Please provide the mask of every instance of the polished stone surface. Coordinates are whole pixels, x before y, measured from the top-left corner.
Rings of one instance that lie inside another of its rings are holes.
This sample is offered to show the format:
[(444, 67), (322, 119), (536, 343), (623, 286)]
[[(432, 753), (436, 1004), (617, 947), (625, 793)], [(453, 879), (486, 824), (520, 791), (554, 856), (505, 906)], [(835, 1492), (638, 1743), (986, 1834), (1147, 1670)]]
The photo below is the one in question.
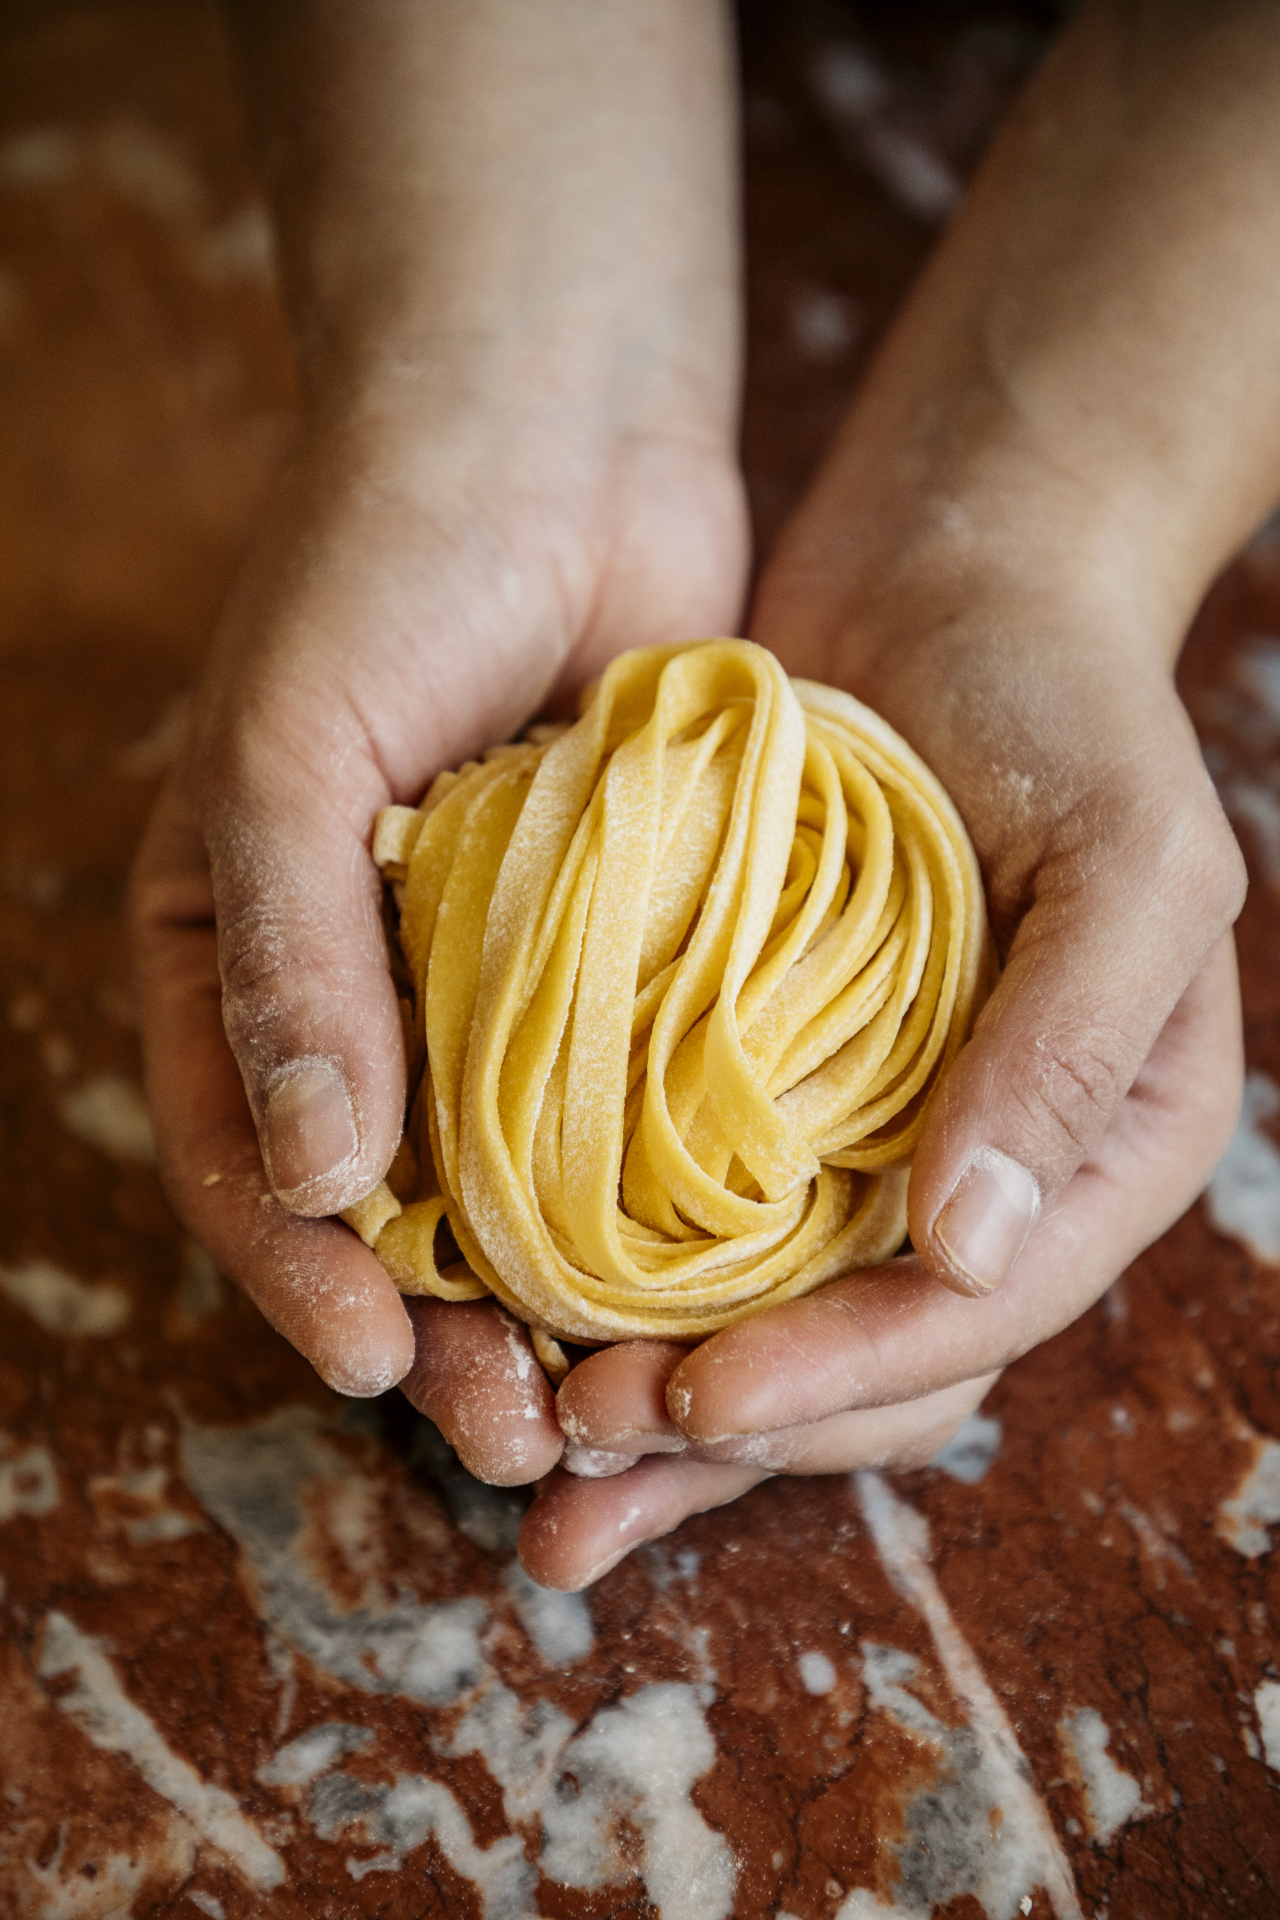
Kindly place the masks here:
[[(1184, 661), (1186, 694), (1254, 881), (1240, 930), (1251, 1077), (1244, 1121), (1210, 1193), (1071, 1330), (1013, 1367), (934, 1467), (905, 1476), (770, 1484), (627, 1561), (586, 1597), (542, 1593), (513, 1561), (521, 1496), (478, 1487), (397, 1394), (363, 1406), (332, 1397), (181, 1235), (161, 1197), (144, 1110), (119, 912), (122, 883), (219, 590), (290, 432), (289, 360), (215, 23), (200, 7), (110, 4), (14, 12), (0, 26), (0, 1128), (0, 1916), (37, 1920), (244, 1916), (804, 1920), (1275, 1915), (1280, 1895), (1280, 1009), (1280, 545), (1262, 537), (1213, 593)], [(1034, 8), (1014, 28), (952, 6), (913, 39), (858, 41), (842, 7), (749, 11), (747, 86), (756, 332), (746, 442), (758, 522), (767, 535), (797, 491), (880, 328), (954, 198), (958, 176), (1034, 41)]]

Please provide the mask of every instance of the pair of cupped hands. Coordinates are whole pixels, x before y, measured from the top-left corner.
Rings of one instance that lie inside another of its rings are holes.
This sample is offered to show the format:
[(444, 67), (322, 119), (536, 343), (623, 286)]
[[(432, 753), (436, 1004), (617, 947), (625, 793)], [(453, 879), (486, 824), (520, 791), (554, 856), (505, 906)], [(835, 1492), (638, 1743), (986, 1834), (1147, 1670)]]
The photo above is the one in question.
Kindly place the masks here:
[[(644, 322), (644, 353), (548, 354), (543, 384), (529, 338), (456, 330), (306, 364), (301, 437), (227, 603), (194, 710), (186, 758), (164, 787), (136, 867), (132, 907), (150, 1098), (169, 1192), (192, 1233), (334, 1389), (358, 1396), (400, 1387), (484, 1481), (540, 1485), (519, 1539), (525, 1567), (547, 1586), (578, 1588), (688, 1515), (733, 1500), (765, 1476), (915, 1465), (932, 1457), (982, 1399), (1001, 1368), (1075, 1319), (1199, 1192), (1230, 1135), (1240, 1096), (1239, 1011), (1229, 928), (1242, 900), (1242, 865), (1171, 680), (1180, 637), (1199, 592), (1268, 496), (1244, 393), (1207, 485), (1193, 479), (1198, 416), (1153, 425), (1113, 336), (1127, 321), (1094, 297), (1099, 274), (1133, 272), (1136, 213), (1097, 191), (1097, 168), (1124, 169), (1124, 153), (1095, 155), (1079, 192), (1093, 210), (1092, 236), (1067, 209), (1061, 242), (1028, 260), (1017, 236), (1045, 224), (1015, 126), (898, 325), (831, 456), (763, 569), (747, 609), (748, 521), (736, 459), (735, 272)], [(637, 1341), (591, 1353), (553, 1394), (521, 1327), (495, 1306), (401, 1298), (371, 1252), (333, 1216), (383, 1176), (403, 1124), (404, 1058), (369, 841), (379, 807), (416, 801), (433, 775), (557, 709), (623, 648), (746, 630), (795, 673), (847, 688), (898, 728), (946, 784), (977, 847), (1004, 972), (938, 1096), (910, 1174), (911, 1255), (847, 1277), (689, 1348)], [(1166, 351), (1195, 386), (1200, 338), (1192, 325)], [(1137, 250), (1158, 300), (1167, 261), (1150, 236)], [(600, 327), (624, 335), (637, 301), (625, 287)], [(1062, 55), (1040, 89), (1085, 84)]]

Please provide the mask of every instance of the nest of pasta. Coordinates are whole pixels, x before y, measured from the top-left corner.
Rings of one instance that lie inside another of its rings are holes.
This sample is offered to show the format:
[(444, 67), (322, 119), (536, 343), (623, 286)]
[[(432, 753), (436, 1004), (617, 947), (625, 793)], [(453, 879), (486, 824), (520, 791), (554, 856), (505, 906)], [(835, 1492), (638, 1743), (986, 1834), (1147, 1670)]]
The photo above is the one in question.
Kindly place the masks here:
[[(398, 937), (413, 997), (404, 1003), (411, 1096), (404, 1140), (386, 1182), (347, 1214), (401, 1290), (458, 1299), (491, 1294), (539, 1333), (594, 1344), (639, 1336), (691, 1341), (896, 1252), (905, 1237), (907, 1167), (940, 1077), (966, 1038), (991, 976), (981, 877), (962, 823), (938, 781), (885, 722), (844, 692), (788, 677), (769, 652), (741, 640), (639, 649), (612, 662), (572, 727), (542, 729), (434, 782), (420, 808), (386, 808), (375, 826), (374, 856), (400, 902)], [(436, 1265), (441, 1224), (446, 1222), (466, 1267)]]

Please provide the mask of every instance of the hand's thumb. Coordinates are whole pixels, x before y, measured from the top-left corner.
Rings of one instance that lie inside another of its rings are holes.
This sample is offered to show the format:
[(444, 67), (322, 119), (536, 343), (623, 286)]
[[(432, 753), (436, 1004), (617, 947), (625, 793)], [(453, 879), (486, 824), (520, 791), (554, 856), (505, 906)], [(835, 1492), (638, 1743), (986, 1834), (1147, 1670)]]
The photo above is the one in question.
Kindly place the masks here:
[(241, 1071), (271, 1184), (281, 1202), (296, 1213), (315, 1216), (336, 1212), (367, 1192), (384, 1174), (400, 1135), (405, 1092), (403, 1044), (396, 998), (388, 967), (380, 910), (380, 884), (366, 848), (367, 827), (380, 797), (373, 772), (325, 784), (302, 760), (269, 741), (240, 739), (234, 751), (234, 775), (205, 773), (202, 787), (231, 797), (202, 809), (214, 885), (225, 1030)]
[[(1204, 791), (1182, 789), (1169, 807), (1115, 813), (1087, 849), (1041, 869), (1036, 901), (1019, 928), (1004, 976), (942, 1087), (916, 1156), (908, 1197), (912, 1244), (939, 1277), (965, 1293), (986, 1294), (1005, 1280), (1043, 1209), (1095, 1149), (1185, 990), (1240, 908), (1244, 880), (1238, 850), (1198, 765)], [(1204, 1096), (1217, 1117), (1212, 1088)]]

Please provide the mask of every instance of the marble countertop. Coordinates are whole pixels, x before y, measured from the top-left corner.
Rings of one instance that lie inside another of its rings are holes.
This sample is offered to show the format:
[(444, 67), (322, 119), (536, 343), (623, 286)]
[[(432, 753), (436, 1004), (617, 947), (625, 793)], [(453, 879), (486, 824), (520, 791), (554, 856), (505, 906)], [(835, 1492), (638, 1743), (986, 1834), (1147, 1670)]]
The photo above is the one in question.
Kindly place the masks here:
[[(1018, 1914), (1136, 1920), (1280, 1912), (1280, 940), (1280, 542), (1264, 534), (1211, 594), (1183, 662), (1185, 694), (1250, 862), (1252, 888), (1240, 928), (1250, 1079), (1242, 1126), (1210, 1192), (1071, 1330), (1014, 1366), (936, 1463), (910, 1475), (770, 1484), (632, 1557), (584, 1597), (534, 1588), (512, 1555), (523, 1497), (479, 1486), (399, 1396), (355, 1404), (330, 1395), (175, 1225), (154, 1172), (119, 915), (122, 883), (223, 583), (290, 434), (293, 386), (270, 260), (213, 12), (155, 4), (56, 5), (0, 24), (0, 1128), (0, 1915), (20, 1920), (147, 1920), (162, 1915), (608, 1920), (1011, 1920)], [(746, 445), (757, 523), (766, 538), (803, 480), (873, 341), (953, 201), (965, 163), (1038, 41), (1038, 14), (937, 12), (915, 38), (859, 38), (851, 11), (808, 7), (745, 10), (754, 341)]]

